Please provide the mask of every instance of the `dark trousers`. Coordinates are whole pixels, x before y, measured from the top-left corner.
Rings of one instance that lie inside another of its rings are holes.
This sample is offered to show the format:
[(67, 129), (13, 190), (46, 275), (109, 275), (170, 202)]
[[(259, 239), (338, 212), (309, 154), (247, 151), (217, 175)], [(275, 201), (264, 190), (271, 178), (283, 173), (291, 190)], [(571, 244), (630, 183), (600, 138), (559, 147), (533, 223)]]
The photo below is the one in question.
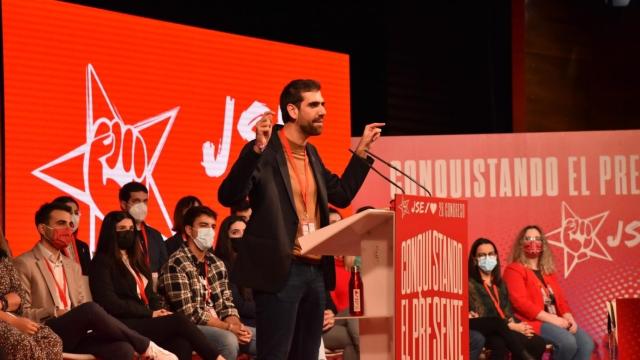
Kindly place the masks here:
[(215, 360), (218, 354), (215, 348), (207, 340), (203, 333), (199, 330), (197, 326), (182, 314), (173, 314), (165, 316), (153, 318), (133, 319), (123, 319), (122, 321), (132, 329), (149, 338), (160, 346), (176, 355), (181, 360), (190, 360), (192, 357), (192, 349), (196, 351), (204, 360)]
[(477, 360), (484, 347), (486, 340), (484, 336), (480, 332), (470, 329), (469, 333), (470, 343), (470, 360)]
[(120, 321), (110, 315), (96, 303), (88, 302), (72, 309), (62, 316), (47, 320), (45, 324), (51, 328), (63, 341), (63, 351), (73, 353), (88, 353), (105, 360), (112, 359), (132, 359), (135, 352), (142, 354), (147, 350), (150, 340), (129, 328)]
[(287, 279), (283, 288), (277, 293), (254, 291), (254, 299), (256, 303), (257, 347), (258, 360), (281, 360), (285, 359), (300, 360), (317, 360), (322, 332), (325, 303), (325, 291), (324, 280), (321, 266), (294, 261), (291, 265)]
[(490, 359), (502, 360), (506, 359), (509, 352), (512, 354), (512, 359), (520, 359), (524, 349), (535, 358), (540, 359), (545, 351), (546, 344), (543, 338), (536, 335), (528, 337), (518, 332), (510, 330), (504, 320), (496, 317), (484, 317), (478, 318), (470, 319), (470, 329), (481, 333), (486, 338), (485, 347), (491, 350), (491, 354)]

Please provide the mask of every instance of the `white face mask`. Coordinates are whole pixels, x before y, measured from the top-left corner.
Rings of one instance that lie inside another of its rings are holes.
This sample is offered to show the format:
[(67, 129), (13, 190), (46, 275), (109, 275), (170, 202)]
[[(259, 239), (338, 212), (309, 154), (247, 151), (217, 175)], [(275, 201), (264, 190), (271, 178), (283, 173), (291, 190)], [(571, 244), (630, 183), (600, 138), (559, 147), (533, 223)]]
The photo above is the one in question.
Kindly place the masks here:
[(215, 231), (210, 226), (205, 228), (197, 228), (198, 232), (197, 237), (193, 238), (195, 244), (201, 251), (205, 251), (210, 249), (213, 245), (213, 240), (215, 235)]
[(72, 227), (72, 231), (74, 232), (78, 230), (80, 219), (80, 215), (76, 214), (72, 214), (71, 217)]
[(148, 211), (147, 205), (144, 202), (140, 202), (135, 204), (129, 209), (129, 214), (138, 222), (140, 222), (144, 221), (147, 215)]

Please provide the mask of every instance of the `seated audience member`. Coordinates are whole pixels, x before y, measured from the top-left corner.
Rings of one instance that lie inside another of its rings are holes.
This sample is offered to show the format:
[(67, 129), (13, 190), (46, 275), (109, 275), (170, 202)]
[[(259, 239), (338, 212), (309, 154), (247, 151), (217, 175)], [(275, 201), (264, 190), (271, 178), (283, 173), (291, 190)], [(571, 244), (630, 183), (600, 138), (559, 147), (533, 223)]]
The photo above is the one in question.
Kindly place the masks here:
[(356, 360), (360, 358), (359, 351), (359, 331), (357, 319), (335, 319), (337, 311), (336, 306), (333, 302), (331, 297), (327, 291), (326, 302), (326, 308), (324, 312), (323, 331), (322, 339), (325, 348), (332, 350), (344, 350), (343, 355), (343, 360)]
[(166, 249), (163, 238), (160, 232), (150, 226), (145, 222), (148, 212), (148, 190), (145, 185), (133, 181), (124, 185), (119, 192), (119, 198), (121, 210), (129, 213), (135, 219), (136, 225), (136, 238), (143, 251), (144, 256), (150, 267), (152, 274), (157, 275), (168, 258)]
[(63, 340), (63, 351), (71, 353), (89, 353), (101, 359), (132, 359), (135, 353), (153, 359), (175, 360), (175, 356), (128, 327), (107, 313), (102, 307), (91, 301), (91, 295), (82, 277), (80, 266), (61, 254), (60, 250), (67, 247), (73, 239), (71, 225), (71, 210), (67, 205), (56, 203), (48, 203), (41, 206), (34, 217), (40, 240), (31, 250), (14, 259), (14, 264), (25, 291), (22, 301), (23, 314), (32, 320), (47, 325)]
[(468, 275), (469, 303), (470, 311), (478, 316), (470, 320), (470, 329), (480, 332), (485, 338), (485, 346), (491, 350), (491, 359), (505, 359), (509, 349), (512, 359), (540, 359), (545, 350), (546, 345), (543, 339), (535, 335), (530, 324), (514, 319), (506, 286), (500, 277), (500, 267), (498, 251), (494, 243), (487, 239), (479, 238), (472, 244), (468, 262)]
[[(0, 249), (0, 349), (2, 353), (0, 358), (16, 360), (22, 359), (51, 360), (62, 358), (62, 341), (51, 329), (21, 316), (22, 312), (21, 302), (25, 297), (24, 289), (3, 245)], [(0, 242), (5, 242), (1, 238)]]
[(594, 343), (590, 336), (577, 325), (570, 308), (556, 278), (552, 254), (547, 241), (541, 229), (537, 226), (530, 225), (523, 228), (519, 233), (515, 241), (511, 256), (511, 263), (506, 267), (503, 276), (509, 290), (509, 298), (514, 308), (517, 317), (531, 324), (535, 332), (547, 341), (554, 345), (553, 358), (564, 360), (573, 359), (577, 360), (590, 359), (594, 349)]
[(241, 245), (242, 237), (246, 226), (246, 222), (242, 216), (232, 215), (223, 220), (219, 229), (214, 254), (223, 261), (226, 268), (229, 274), (229, 282), (232, 292), (233, 302), (239, 314), (241, 322), (250, 327), (255, 327), (256, 308), (251, 289), (240, 287), (234, 282), (233, 269), (237, 254), (237, 250)]
[(159, 280), (159, 291), (169, 303), (172, 310), (184, 314), (195, 323), (226, 359), (236, 359), (241, 344), (243, 353), (255, 349), (255, 340), (252, 336), (252, 331), (240, 321), (237, 310), (234, 305), (228, 281), (227, 271), (223, 262), (210, 251), (213, 246), (217, 214), (206, 206), (191, 207), (186, 213), (184, 219), (184, 230), (187, 235), (187, 243), (173, 253), (163, 268)]
[(470, 349), (470, 360), (478, 360), (479, 356), (483, 349), (485, 344), (485, 337), (480, 332), (469, 329)]
[(71, 208), (72, 212), (72, 228), (74, 239), (67, 248), (62, 250), (65, 255), (80, 265), (82, 270), (82, 275), (87, 275), (89, 264), (91, 260), (91, 256), (89, 246), (87, 243), (77, 238), (79, 227), (80, 217), (79, 204), (75, 199), (69, 196), (60, 196), (53, 200), (53, 202), (65, 204)]
[(5, 238), (3, 233), (1, 229), (0, 230), (0, 250), (4, 250), (4, 251), (10, 259), (12, 256), (12, 254), (10, 248), (8, 244), (8, 240)]
[[(347, 314), (348, 312), (349, 301), (348, 286), (350, 275), (350, 267), (347, 267), (345, 261), (349, 262), (353, 265), (355, 256), (335, 256), (335, 276), (336, 282), (335, 289), (330, 292), (333, 304), (336, 306), (339, 316), (346, 308)], [(338, 210), (332, 207), (329, 207), (329, 223), (333, 224), (343, 219), (342, 216)]]
[[(359, 358), (359, 324), (357, 319), (339, 320), (335, 321), (335, 326), (327, 327), (328, 322), (332, 321), (336, 316), (349, 316), (349, 293), (348, 293), (350, 274), (350, 269), (345, 262), (349, 262), (353, 267), (355, 256), (335, 256), (336, 285), (334, 290), (330, 292), (330, 296), (326, 301), (325, 315), (323, 333), (323, 340), (326, 348), (331, 350), (344, 349), (344, 354), (343, 356), (346, 360)], [(329, 207), (329, 223), (332, 224), (342, 219), (340, 212), (333, 207)]]
[(176, 233), (165, 241), (165, 246), (167, 251), (167, 255), (170, 256), (186, 242), (186, 236), (184, 233), (183, 219), (185, 214), (188, 209), (194, 206), (201, 206), (202, 202), (197, 197), (190, 195), (183, 197), (177, 202), (174, 210), (173, 219), (173, 226), (172, 230)]
[(217, 351), (194, 324), (182, 314), (174, 314), (163, 308), (162, 299), (154, 292), (150, 279), (150, 271), (142, 255), (141, 248), (135, 244), (134, 220), (129, 214), (121, 211), (113, 211), (105, 216), (100, 232), (97, 251), (90, 267), (90, 285), (94, 300), (109, 313), (120, 320), (130, 328), (149, 338), (176, 355), (180, 360), (191, 360), (193, 348), (203, 359), (217, 359)]
[(230, 215), (234, 215), (239, 216), (244, 218), (245, 222), (248, 222), (250, 217), (252, 213), (252, 209), (251, 209), (249, 200), (247, 199), (246, 199), (231, 207), (231, 211)]

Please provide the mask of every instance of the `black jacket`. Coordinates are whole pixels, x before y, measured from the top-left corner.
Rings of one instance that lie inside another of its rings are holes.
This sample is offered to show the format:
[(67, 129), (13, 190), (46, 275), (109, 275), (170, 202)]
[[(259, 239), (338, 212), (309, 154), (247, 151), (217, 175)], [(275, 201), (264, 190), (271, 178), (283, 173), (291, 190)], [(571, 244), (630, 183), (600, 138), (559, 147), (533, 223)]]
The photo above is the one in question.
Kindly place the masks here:
[[(276, 126), (268, 144), (261, 155), (253, 152), (254, 140), (245, 145), (229, 173), (220, 186), (218, 193), (219, 202), (223, 205), (229, 207), (245, 199), (248, 194), (252, 210), (252, 214), (245, 230), (234, 269), (234, 275), (239, 285), (257, 290), (277, 292), (284, 286), (292, 258), (292, 253), (299, 221), (296, 212), (286, 160), (277, 132), (282, 130), (282, 126)], [(373, 162), (370, 158), (365, 160), (353, 155), (340, 178), (326, 169), (315, 147), (307, 142), (306, 149), (316, 183), (318, 197), (317, 202), (320, 214), (321, 228), (329, 224), (328, 203), (340, 208), (348, 206), (365, 180), (369, 167), (366, 162)], [(324, 256), (322, 260), (326, 288), (331, 291), (335, 286), (335, 270), (332, 256)]]
[[(153, 292), (152, 283), (152, 279), (149, 279), (145, 289), (145, 293), (150, 304), (147, 307), (137, 294), (137, 284), (132, 274), (124, 266), (124, 264), (117, 264), (116, 261), (101, 253), (94, 256), (89, 268), (89, 282), (93, 300), (99, 304), (110, 314), (118, 319), (148, 318), (152, 317), (152, 311), (162, 308), (162, 300), (157, 294)], [(122, 266), (126, 272), (124, 272)]]
[(78, 255), (80, 265), (82, 269), (82, 274), (86, 276), (88, 273), (89, 265), (91, 260), (90, 251), (88, 244), (82, 240), (76, 239), (75, 243)]
[[(163, 237), (159, 231), (144, 223), (144, 228), (147, 236), (150, 260), (149, 266), (152, 273), (159, 273), (162, 266), (167, 262), (168, 258), (166, 249)], [(136, 231), (137, 237), (143, 246), (146, 244), (140, 231)]]

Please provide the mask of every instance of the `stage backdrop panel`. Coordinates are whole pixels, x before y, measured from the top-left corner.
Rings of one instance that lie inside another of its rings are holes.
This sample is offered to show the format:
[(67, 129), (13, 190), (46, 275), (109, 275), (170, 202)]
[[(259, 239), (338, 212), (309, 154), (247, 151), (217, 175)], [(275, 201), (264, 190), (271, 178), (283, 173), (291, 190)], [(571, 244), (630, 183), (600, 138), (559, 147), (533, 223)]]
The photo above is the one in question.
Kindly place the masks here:
[(2, 2), (4, 56), (6, 196), (6, 232), (14, 253), (18, 255), (31, 247), (38, 238), (34, 223), (34, 213), (41, 204), (67, 192), (81, 202), (80, 238), (90, 241), (93, 247), (103, 214), (119, 208), (118, 188), (133, 179), (147, 184), (150, 191), (148, 223), (167, 236), (171, 235), (173, 209), (178, 199), (187, 194), (196, 195), (218, 212), (221, 220), (229, 211), (216, 203), (218, 187), (244, 144), (255, 137), (251, 130), (256, 115), (270, 109), (277, 112), (280, 90), (293, 78), (312, 78), (320, 80), (328, 111), (325, 134), (310, 141), (319, 147), (326, 165), (339, 173), (347, 161), (350, 131), (349, 60), (347, 55), (234, 35), (110, 12), (62, 2), (41, 0)]
[[(605, 301), (623, 297), (640, 297), (640, 131), (572, 132), (486, 135), (382, 137), (371, 151), (391, 162), (425, 186), (437, 197), (468, 199), (468, 245), (481, 236), (493, 240), (499, 248), (500, 260), (503, 267), (507, 264), (512, 245), (519, 230), (527, 224), (540, 224), (551, 244), (558, 275), (579, 324), (600, 342), (606, 331), (606, 314)], [(372, 172), (354, 202), (355, 207), (369, 205), (386, 207), (397, 189)], [(423, 191), (400, 174), (376, 161), (375, 166), (410, 194), (424, 195)], [(352, 139), (353, 146), (359, 139)]]

